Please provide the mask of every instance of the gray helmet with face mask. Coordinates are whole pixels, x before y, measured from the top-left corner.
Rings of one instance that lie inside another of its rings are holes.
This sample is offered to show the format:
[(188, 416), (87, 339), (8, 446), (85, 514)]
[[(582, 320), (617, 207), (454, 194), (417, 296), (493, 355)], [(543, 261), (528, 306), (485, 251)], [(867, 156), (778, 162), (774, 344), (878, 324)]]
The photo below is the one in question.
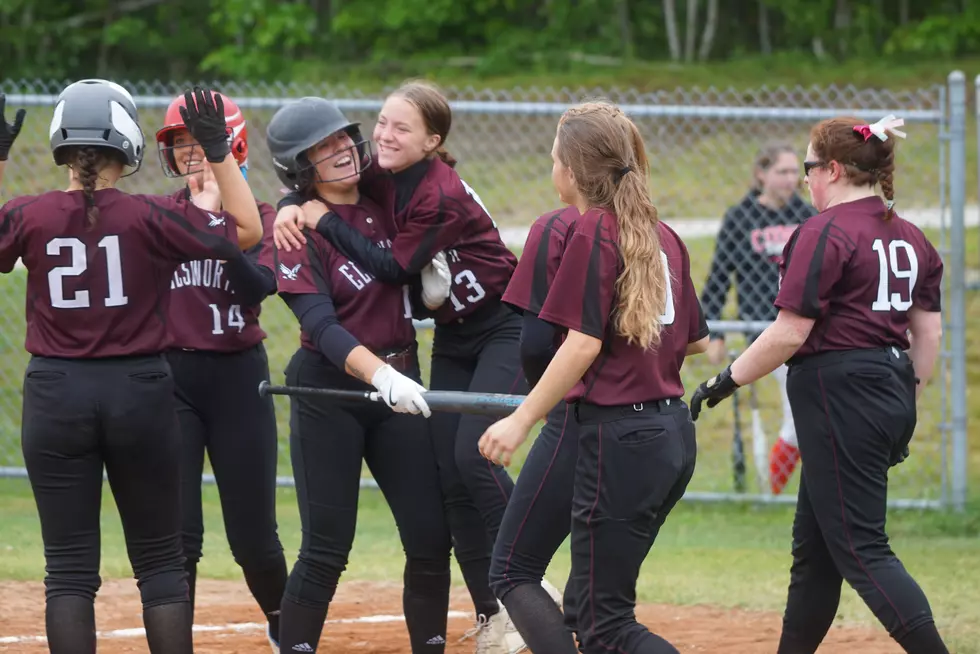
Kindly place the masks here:
[(361, 171), (371, 163), (370, 145), (363, 139), (359, 127), (360, 123), (348, 120), (335, 103), (316, 97), (304, 97), (286, 104), (275, 113), (267, 128), (267, 141), (277, 176), (289, 190), (303, 190), (318, 180), (315, 163), (309, 160), (306, 151), (338, 131), (345, 131), (353, 140)]
[(127, 165), (139, 170), (144, 154), (144, 136), (140, 127), (136, 105), (131, 94), (121, 86), (113, 82), (100, 79), (86, 79), (74, 83), (65, 88), (58, 97), (49, 130), (50, 144), (56, 164), (61, 165), (68, 163), (67, 155), (70, 147), (89, 146), (108, 148), (121, 153)]

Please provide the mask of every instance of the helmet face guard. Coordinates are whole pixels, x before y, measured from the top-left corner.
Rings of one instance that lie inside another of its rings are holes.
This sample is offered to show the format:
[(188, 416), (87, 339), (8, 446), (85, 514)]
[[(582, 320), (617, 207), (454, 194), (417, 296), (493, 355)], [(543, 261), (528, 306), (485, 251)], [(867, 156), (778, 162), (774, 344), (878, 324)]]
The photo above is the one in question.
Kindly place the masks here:
[[(166, 112), (163, 126), (156, 134), (159, 164), (167, 178), (180, 178), (202, 172), (204, 159), (203, 150), (200, 151), (201, 165), (191, 167), (182, 174), (177, 164), (178, 158), (187, 148), (200, 148), (198, 144), (174, 145), (174, 138), (179, 130), (187, 130), (179, 111), (186, 106), (184, 95), (180, 95), (172, 101)], [(247, 124), (238, 106), (224, 94), (214, 93), (222, 97), (229, 141), (232, 154), (242, 169), (248, 169), (248, 160)], [(191, 151), (189, 158), (194, 159), (195, 152)]]
[[(338, 182), (358, 176), (372, 163), (372, 152), (370, 142), (361, 137), (360, 130), (356, 127), (349, 127), (344, 130), (353, 140), (352, 145), (337, 152), (321, 158), (315, 161), (311, 161), (308, 154), (309, 150), (305, 151), (297, 156), (297, 174), (305, 187), (315, 183), (329, 183)], [(354, 172), (338, 176), (325, 178), (321, 173), (320, 164), (340, 160), (349, 155), (354, 163)]]

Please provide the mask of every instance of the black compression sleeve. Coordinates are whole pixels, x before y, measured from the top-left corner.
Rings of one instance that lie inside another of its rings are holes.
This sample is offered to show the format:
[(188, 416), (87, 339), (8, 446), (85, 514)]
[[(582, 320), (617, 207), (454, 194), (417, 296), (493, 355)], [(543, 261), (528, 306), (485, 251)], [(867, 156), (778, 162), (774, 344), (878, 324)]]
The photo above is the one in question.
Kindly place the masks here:
[(276, 208), (277, 212), (287, 206), (300, 206), (305, 202), (303, 197), (297, 190), (289, 193), (278, 201)]
[(229, 279), (237, 297), (243, 305), (253, 305), (261, 303), (265, 298), (276, 292), (277, 285), (274, 273), (264, 266), (258, 265), (247, 256), (226, 261), (225, 268)]
[(520, 351), (522, 365), (529, 387), (533, 388), (538, 382), (557, 351), (555, 344), (557, 330), (553, 325), (539, 319), (537, 315), (525, 310), (523, 317)]
[(406, 284), (412, 277), (397, 262), (390, 250), (378, 247), (360, 232), (344, 221), (335, 212), (329, 212), (322, 217), (315, 230), (349, 258), (365, 268), (369, 273), (382, 282), (392, 284)]
[(360, 343), (340, 324), (331, 298), (325, 294), (296, 294), (282, 293), (281, 297), (297, 317), (303, 330), (308, 334), (311, 341), (316, 344), (318, 350), (340, 370), (345, 370), (345, 364), (350, 352)]

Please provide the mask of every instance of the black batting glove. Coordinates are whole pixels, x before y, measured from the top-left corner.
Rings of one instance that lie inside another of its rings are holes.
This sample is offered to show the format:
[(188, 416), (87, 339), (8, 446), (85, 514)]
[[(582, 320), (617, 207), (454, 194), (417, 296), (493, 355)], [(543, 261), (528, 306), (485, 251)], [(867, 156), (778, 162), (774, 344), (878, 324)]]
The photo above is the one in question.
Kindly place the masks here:
[(195, 139), (200, 143), (207, 159), (211, 163), (221, 163), (231, 151), (231, 139), (225, 120), (223, 101), (220, 96), (213, 96), (210, 90), (194, 87), (193, 94), (190, 90), (184, 93), (185, 106), (180, 108), (180, 113), (185, 125)]
[(721, 373), (699, 385), (692, 396), (690, 407), (692, 418), (695, 422), (701, 411), (701, 403), (707, 399), (707, 408), (713, 408), (723, 400), (731, 396), (740, 386), (732, 380), (730, 364)]
[(5, 105), (6, 99), (4, 94), (0, 92), (0, 161), (7, 161), (10, 150), (21, 130), (26, 113), (25, 109), (18, 110), (15, 116), (13, 124), (6, 123), (5, 114)]

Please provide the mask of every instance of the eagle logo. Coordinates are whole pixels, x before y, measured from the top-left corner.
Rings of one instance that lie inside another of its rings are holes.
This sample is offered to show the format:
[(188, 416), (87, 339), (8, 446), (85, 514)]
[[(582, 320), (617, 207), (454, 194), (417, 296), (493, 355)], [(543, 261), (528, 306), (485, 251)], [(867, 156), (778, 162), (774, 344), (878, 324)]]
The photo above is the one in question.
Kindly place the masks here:
[(209, 227), (215, 227), (220, 226), (225, 224), (225, 219), (222, 217), (218, 217), (208, 211), (209, 221)]
[(283, 278), (287, 280), (293, 281), (297, 280), (298, 272), (302, 264), (297, 264), (295, 267), (291, 268), (280, 262), (279, 268)]

